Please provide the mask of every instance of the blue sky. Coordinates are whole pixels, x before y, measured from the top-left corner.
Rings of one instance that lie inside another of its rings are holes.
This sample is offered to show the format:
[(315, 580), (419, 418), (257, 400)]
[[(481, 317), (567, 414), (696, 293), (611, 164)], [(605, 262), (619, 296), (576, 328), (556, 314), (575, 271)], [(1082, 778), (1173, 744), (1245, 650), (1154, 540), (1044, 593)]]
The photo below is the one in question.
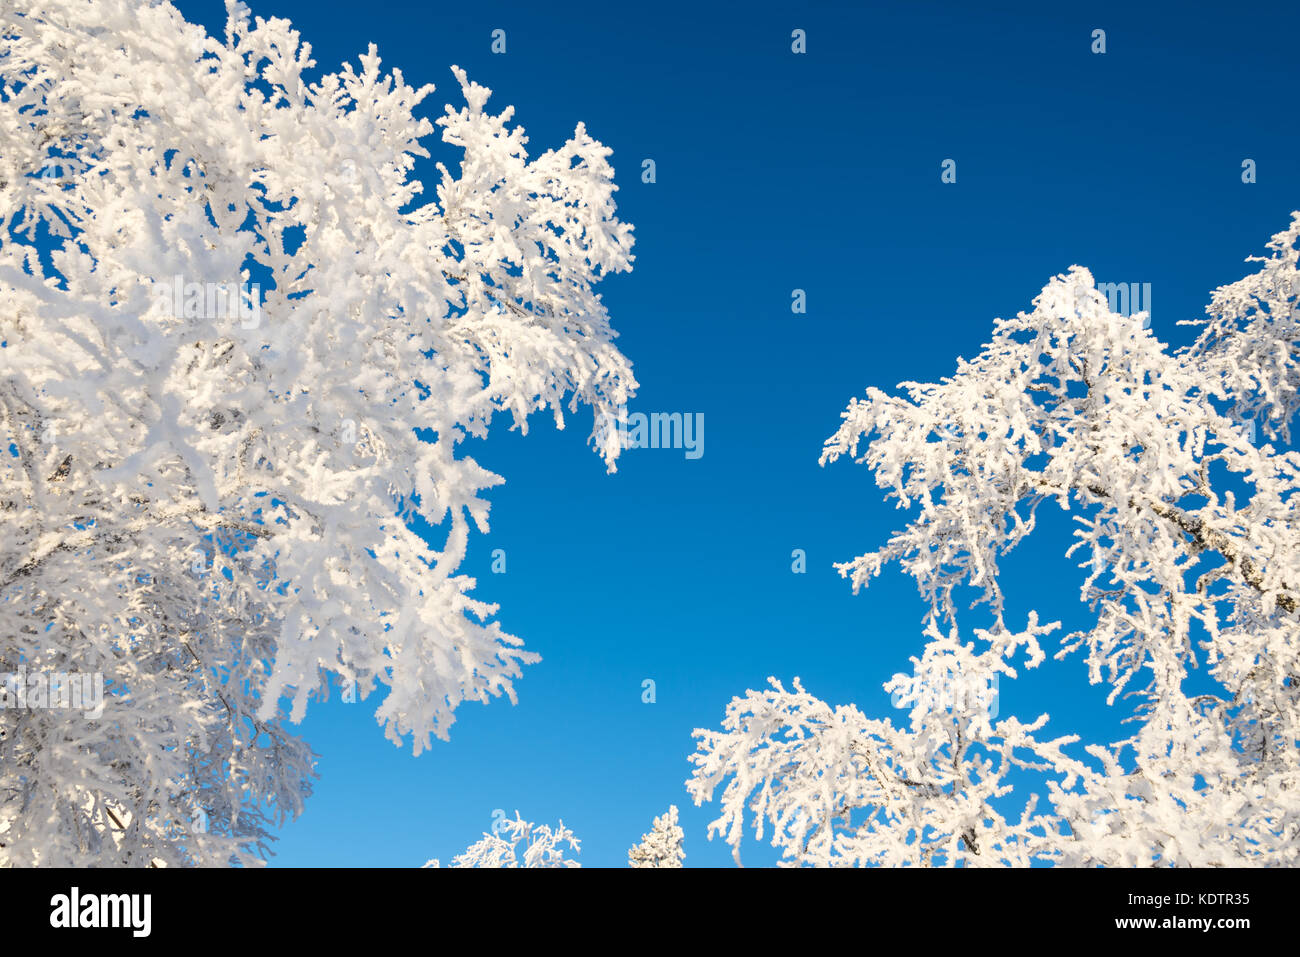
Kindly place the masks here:
[[(1153, 329), (1165, 341), (1187, 341), (1176, 320), (1201, 316), (1210, 288), (1239, 278), (1300, 203), (1300, 130), (1294, 121), (1295, 6), (1101, 3), (872, 3), (449, 4), (250, 0), (255, 15), (290, 17), (327, 70), (377, 44), (387, 66), (439, 89), (425, 104), (430, 117), (459, 95), (448, 66), (460, 64), (527, 128), (534, 153), (561, 144), (579, 120), (614, 151), (620, 216), (636, 225), (635, 271), (608, 280), (602, 292), (642, 387), (630, 410), (704, 413), (704, 456), (689, 461), (681, 450), (628, 450), (612, 477), (585, 446), (586, 419), (561, 432), (539, 417), (526, 437), (501, 431), (471, 452), (508, 481), (492, 493), (492, 532), (474, 540), (464, 570), (479, 578), (478, 598), (501, 603), (500, 622), (545, 658), (518, 683), (519, 704), (464, 705), (450, 738), (418, 758), (386, 742), (371, 716), (376, 702), (315, 704), (300, 729), (320, 754), (320, 780), (302, 818), (284, 828), (273, 864), (406, 866), (453, 856), (490, 828), (495, 808), (542, 823), (562, 818), (582, 839), (584, 865), (615, 865), (670, 802), (680, 806), (689, 865), (730, 865), (727, 845), (704, 837), (717, 803), (694, 808), (684, 790), (694, 727), (718, 727), (730, 697), (797, 674), (816, 696), (900, 719), (880, 685), (919, 652), (922, 605), (910, 580), (893, 570), (857, 597), (831, 566), (875, 547), (902, 522), (859, 465), (817, 466), (819, 450), (850, 398), (869, 387), (942, 377), (986, 340), (994, 318), (1023, 310), (1051, 276), (1079, 263), (1103, 281), (1152, 283)], [(1002, 714), (1052, 713), (1050, 728), (1105, 739), (1119, 731), (1077, 657), (1001, 688)], [(1046, 619), (1077, 620), (1078, 573), (1063, 557), (1068, 524), (1058, 521), (1005, 566), (1011, 622), (1035, 606)], [(188, 19), (220, 27), (220, 2), (179, 2)], [(748, 840), (745, 864), (772, 863), (776, 853)], [(792, 289), (807, 290), (807, 315), (790, 313)], [(791, 574), (793, 548), (807, 551), (808, 573)], [(808, 53), (790, 52), (792, 29), (807, 31)], [(507, 54), (489, 52), (495, 28), (507, 30)], [(941, 162), (956, 159), (957, 183), (940, 183)], [(1107, 53), (1090, 53), (1093, 29), (1107, 31)], [(1242, 159), (1256, 160), (1258, 182), (1241, 183)], [(657, 183), (641, 183), (642, 159), (655, 159)], [(506, 551), (506, 574), (491, 574), (493, 549)], [(656, 681), (656, 703), (642, 704), (642, 680)], [(436, 160), (458, 157), (434, 141)]]

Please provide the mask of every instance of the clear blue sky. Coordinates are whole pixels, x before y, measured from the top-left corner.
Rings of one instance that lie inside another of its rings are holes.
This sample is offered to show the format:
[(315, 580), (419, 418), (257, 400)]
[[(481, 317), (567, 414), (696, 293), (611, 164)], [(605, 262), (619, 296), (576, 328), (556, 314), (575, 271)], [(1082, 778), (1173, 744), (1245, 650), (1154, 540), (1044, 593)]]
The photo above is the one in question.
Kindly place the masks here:
[[(684, 790), (694, 727), (717, 727), (732, 695), (798, 674), (818, 697), (900, 719), (880, 685), (919, 651), (922, 605), (911, 582), (894, 570), (857, 597), (830, 566), (874, 547), (902, 522), (858, 465), (817, 466), (819, 450), (849, 399), (869, 387), (942, 377), (986, 340), (994, 319), (1026, 308), (1051, 275), (1082, 263), (1101, 281), (1153, 283), (1153, 328), (1163, 340), (1187, 341), (1176, 320), (1200, 316), (1211, 287), (1239, 278), (1300, 202), (1300, 127), (1296, 126), (1294, 42), (1300, 23), (1295, 4), (990, 3), (935, 2), (734, 4), (340, 3), (329, 0), (250, 0), (255, 15), (290, 17), (327, 70), (377, 44), (387, 66), (440, 88), (425, 104), (431, 117), (460, 95), (447, 67), (455, 62), (517, 112), (536, 153), (561, 143), (579, 120), (614, 151), (620, 216), (636, 225), (636, 268), (603, 284), (606, 301), (643, 388), (631, 411), (703, 412), (705, 454), (694, 462), (674, 450), (629, 450), (611, 477), (584, 445), (585, 419), (561, 433), (537, 417), (527, 438), (501, 432), (472, 452), (508, 482), (492, 493), (492, 533), (473, 540), (465, 571), (480, 578), (477, 597), (502, 604), (501, 623), (544, 657), (518, 684), (519, 704), (464, 705), (451, 737), (417, 759), (386, 742), (371, 716), (376, 702), (314, 704), (301, 730), (320, 754), (320, 780), (302, 818), (284, 829), (274, 864), (403, 866), (450, 858), (491, 827), (494, 808), (543, 823), (562, 818), (582, 839), (584, 865), (615, 865), (670, 802), (680, 806), (689, 865), (730, 864), (727, 846), (704, 838), (717, 803), (694, 808)], [(1075, 657), (1002, 688), (1001, 712), (1031, 718), (1048, 709), (1055, 730), (1105, 738), (1119, 730)], [(1061, 521), (1007, 565), (1010, 622), (1035, 605), (1048, 618), (1077, 619), (1078, 573), (1063, 557), (1067, 524)], [(180, 0), (187, 18), (218, 28), (224, 15), (217, 0)], [(775, 852), (748, 841), (745, 864), (770, 863)], [(808, 314), (791, 315), (791, 289), (807, 290)], [(806, 549), (808, 574), (791, 574), (791, 549)], [(792, 29), (807, 30), (808, 54), (790, 53)], [(1107, 54), (1090, 53), (1092, 29), (1107, 30)], [(957, 160), (957, 184), (939, 182), (943, 159)], [(489, 52), (494, 28), (507, 30), (507, 54)], [(1241, 183), (1242, 159), (1257, 161), (1258, 183)], [(506, 550), (507, 574), (489, 572), (494, 548)], [(656, 160), (657, 183), (641, 183), (642, 159)], [(645, 678), (657, 682), (657, 702), (641, 703)], [(438, 160), (458, 159), (434, 141)]]

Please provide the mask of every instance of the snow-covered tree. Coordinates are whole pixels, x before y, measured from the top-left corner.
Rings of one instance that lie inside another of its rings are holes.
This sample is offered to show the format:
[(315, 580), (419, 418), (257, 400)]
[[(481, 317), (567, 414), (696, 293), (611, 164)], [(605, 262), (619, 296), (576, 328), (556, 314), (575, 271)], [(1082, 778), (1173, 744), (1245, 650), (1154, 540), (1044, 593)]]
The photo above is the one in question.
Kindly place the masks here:
[[(465, 852), (455, 857), (449, 866), (459, 868), (533, 868), (552, 867), (576, 868), (582, 866), (577, 861), (565, 857), (565, 846), (575, 854), (580, 853), (580, 842), (561, 820), (554, 829), (547, 825), (535, 825), (522, 819), (517, 810), (515, 820), (502, 818), (491, 833), (484, 832), (483, 838), (468, 847)], [(440, 865), (439, 859), (430, 859), (423, 867), (437, 869)], [(521, 843), (523, 847), (521, 859), (519, 852)]]
[[(459, 703), (513, 696), (521, 665), (538, 659), (491, 619), (497, 607), (470, 596), (474, 580), (458, 572), (473, 528), (487, 530), (485, 490), (503, 481), (462, 451), (506, 412), (523, 431), (532, 412), (549, 409), (557, 426), (584, 404), (598, 424), (625, 404), (636, 385), (594, 286), (607, 274), (631, 269), (632, 228), (616, 219), (610, 152), (580, 126), (564, 146), (530, 158), (511, 111), (486, 112), (489, 91), (453, 68), (466, 104), (436, 120), (443, 142), (463, 155), (456, 173), (438, 163), (434, 200), (412, 174), (436, 126), (413, 112), (433, 89), (381, 71), (375, 48), (337, 72), (310, 78), (315, 61), (287, 20), (257, 18), (231, 0), (224, 35), (212, 38), (166, 3), (131, 0), (0, 2), (0, 672), (102, 674), (110, 697), (101, 721), (54, 709), (0, 710), (0, 864), (258, 863), (276, 821), (299, 813), (314, 771), (310, 748), (285, 728), (334, 682), (361, 696), (386, 688), (375, 717), (396, 744), (410, 736), (416, 753), (447, 732)], [(618, 436), (601, 436), (596, 449), (613, 470)]]
[[(1300, 453), (1254, 441), (1253, 416), (1268, 437), (1286, 436), (1300, 396), (1300, 276), (1297, 271), (1298, 212), (1257, 273), (1213, 293), (1207, 326), (1192, 346), (1175, 352), (1154, 337), (1143, 317), (1114, 314), (1086, 269), (1052, 278), (1028, 313), (996, 322), (991, 342), (939, 384), (903, 383), (901, 397), (873, 389), (850, 405), (822, 454), (823, 465), (847, 455), (872, 468), (877, 484), (912, 517), (882, 548), (837, 566), (857, 591), (892, 563), (914, 577), (928, 606), (924, 649), (911, 676), (898, 675), (885, 687), (912, 712), (902, 728), (780, 685), (731, 701), (721, 731), (700, 730), (689, 791), (698, 805), (722, 786), (721, 817), (710, 826), (738, 850), (749, 813), (760, 840), (769, 826), (788, 864), (1103, 865), (1300, 864), (1300, 618)], [(1082, 654), (1090, 683), (1108, 683), (1111, 706), (1123, 697), (1135, 731), (1121, 741), (1075, 747), (1076, 736), (1041, 737), (1048, 715), (1027, 722), (997, 714), (995, 684), (1045, 660), (1041, 639), (1060, 627), (1031, 612), (1023, 631), (1006, 625), (999, 560), (1035, 533), (1039, 508), (1065, 509), (1079, 526), (1066, 553), (1080, 562), (1084, 626), (1062, 636), (1056, 657)], [(959, 632), (955, 600), (967, 595), (988, 606), (987, 628)], [(1011, 789), (1028, 771), (1042, 786)]]
[(654, 818), (651, 831), (643, 835), (641, 843), (629, 849), (629, 866), (635, 868), (681, 868), (685, 855), (683, 845), (684, 834), (678, 823), (678, 808), (671, 804), (668, 812)]

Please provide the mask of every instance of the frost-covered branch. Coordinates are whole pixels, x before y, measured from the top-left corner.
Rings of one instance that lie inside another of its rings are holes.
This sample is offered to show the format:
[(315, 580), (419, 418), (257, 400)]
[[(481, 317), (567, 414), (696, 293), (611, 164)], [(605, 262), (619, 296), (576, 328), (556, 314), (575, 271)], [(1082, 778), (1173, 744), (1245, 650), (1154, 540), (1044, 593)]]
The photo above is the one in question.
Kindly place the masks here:
[[(1083, 648), (1090, 682), (1109, 684), (1111, 704), (1128, 691), (1138, 729), (1129, 739), (1066, 756), (1067, 739), (1035, 740), (1045, 716), (1025, 727), (1009, 719), (962, 729), (978, 702), (927, 699), (906, 731), (783, 689), (733, 700), (722, 734), (702, 731), (691, 792), (699, 803), (729, 779), (715, 829), (738, 849), (746, 802), (761, 838), (765, 816), (775, 828), (774, 843), (795, 863), (1024, 863), (1033, 858), (1068, 864), (1293, 864), (1300, 859), (1300, 530), (1292, 505), (1300, 485), (1300, 455), (1255, 442), (1248, 416), (1261, 416), (1269, 435), (1285, 435), (1297, 404), (1297, 212), (1258, 274), (1214, 292), (1207, 329), (1191, 348), (1175, 353), (1155, 338), (1142, 319), (1113, 313), (1085, 268), (1051, 279), (1029, 312), (996, 322), (992, 341), (941, 383), (903, 383), (901, 397), (873, 388), (851, 403), (821, 456), (823, 464), (848, 455), (872, 469), (876, 482), (911, 518), (882, 548), (836, 566), (857, 591), (893, 562), (915, 579), (928, 607), (926, 649), (917, 667), (946, 654), (951, 674), (925, 680), (978, 684), (1003, 660), (1000, 650), (1027, 643), (1032, 664), (1042, 653), (1006, 628), (1000, 559), (1036, 532), (1039, 508), (1049, 502), (1072, 514), (1078, 527), (1067, 553), (1080, 559), (1086, 624), (1063, 637), (1058, 658)], [(1021, 759), (1041, 773), (1052, 809), (1008, 825), (996, 810), (1006, 804), (1000, 770)], [(956, 596), (965, 590), (990, 609), (992, 626), (968, 646), (958, 645)], [(1204, 669), (1211, 687), (1189, 690), (1192, 668)], [(1038, 634), (1034, 612), (1026, 636)]]
[[(567, 848), (575, 854), (579, 853), (580, 842), (561, 820), (554, 829), (547, 825), (537, 825), (524, 821), (516, 810), (516, 820), (502, 818), (492, 833), (484, 833), (483, 838), (468, 847), (465, 852), (455, 857), (449, 866), (457, 868), (573, 868), (582, 866), (578, 862), (565, 856)], [(441, 867), (437, 858), (425, 863), (426, 868)], [(523, 846), (521, 858), (519, 845)]]
[(643, 835), (641, 842), (629, 850), (629, 866), (635, 868), (681, 868), (685, 856), (683, 842), (684, 834), (678, 823), (678, 808), (673, 804), (665, 814), (655, 817), (651, 831)]
[[(532, 156), (510, 110), (488, 112), (489, 91), (453, 70), (464, 104), (431, 122), (415, 113), (434, 87), (411, 87), (398, 70), (385, 74), (374, 46), (355, 63), (323, 76), (287, 20), (253, 18), (244, 3), (229, 2), (225, 36), (211, 37), (167, 3), (0, 2), (0, 575), (0, 672), (102, 674), (109, 698), (103, 722), (49, 709), (0, 711), (0, 864), (257, 863), (276, 822), (299, 812), (313, 776), (311, 749), (285, 729), (336, 682), (364, 697), (383, 689), (375, 716), (393, 742), (421, 749), (446, 736), (461, 703), (514, 697), (514, 681), (536, 656), (492, 619), (497, 607), (471, 596), (474, 580), (458, 572), (474, 529), (488, 529), (487, 490), (503, 481), (463, 452), (466, 437), (485, 438), (504, 412), (523, 430), (531, 413), (546, 410), (562, 428), (567, 414), (589, 405), (594, 426), (627, 402), (636, 384), (595, 287), (606, 275), (631, 269), (632, 227), (617, 220), (610, 152), (580, 126), (560, 148)], [(456, 172), (439, 163), (433, 200), (412, 173), (435, 132), (460, 161)], [(110, 842), (103, 807), (125, 808), (134, 824)], [(599, 436), (597, 451), (612, 470), (618, 437)]]

